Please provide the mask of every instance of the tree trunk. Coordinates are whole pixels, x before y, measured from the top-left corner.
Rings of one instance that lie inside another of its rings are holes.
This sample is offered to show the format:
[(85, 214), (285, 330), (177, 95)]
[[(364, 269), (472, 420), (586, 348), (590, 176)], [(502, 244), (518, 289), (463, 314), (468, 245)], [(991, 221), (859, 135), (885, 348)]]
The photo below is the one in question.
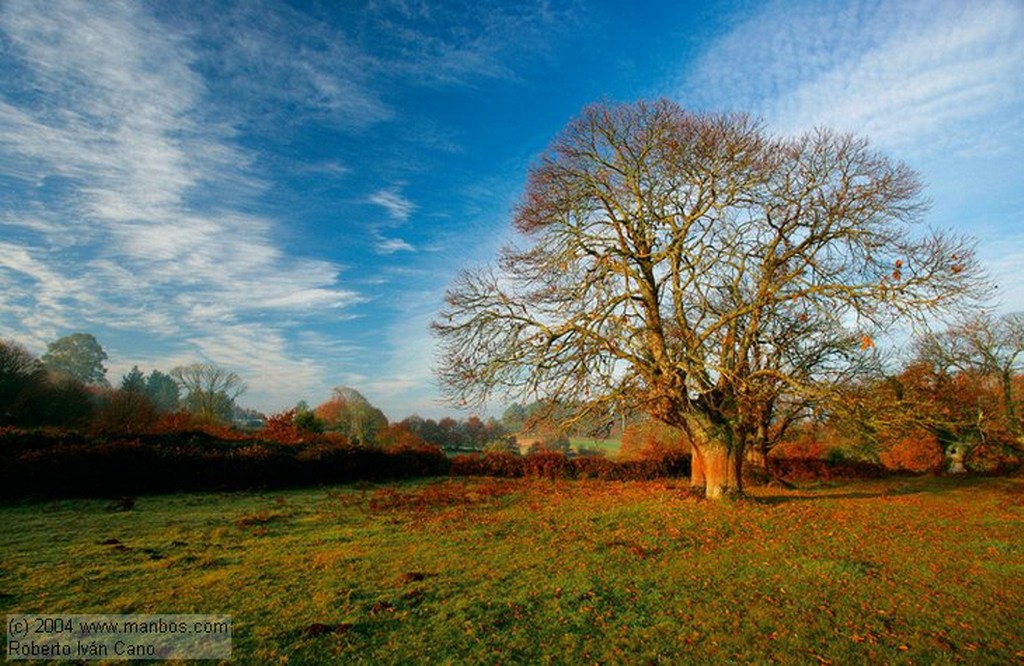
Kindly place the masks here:
[(692, 413), (682, 417), (680, 425), (687, 434), (691, 450), (691, 488), (702, 489), (706, 498), (719, 500), (727, 494), (742, 493), (742, 467), (744, 459), (746, 437), (723, 424), (712, 424), (706, 416)]
[(691, 488), (695, 489), (699, 489), (706, 492), (706, 480), (704, 468), (704, 463), (703, 450), (699, 448), (691, 443)]
[(720, 499), (736, 487), (735, 482), (735, 466), (727, 447), (713, 445), (705, 448), (702, 452), (705, 486), (705, 496), (709, 499)]
[(1024, 434), (1022, 431), (1021, 424), (1016, 415), (1016, 407), (1013, 400), (1012, 383), (1013, 376), (1011, 370), (1007, 369), (1002, 372), (1000, 377), (1002, 390), (1003, 405), (1006, 420), (1009, 430), (1019, 444)]
[(703, 430), (704, 434), (699, 443), (694, 435), (701, 430), (695, 427), (691, 432), (691, 488), (702, 488), (707, 499), (720, 499), (729, 493), (742, 493), (742, 479), (743, 447), (731, 446), (731, 437), (709, 437), (710, 430)]

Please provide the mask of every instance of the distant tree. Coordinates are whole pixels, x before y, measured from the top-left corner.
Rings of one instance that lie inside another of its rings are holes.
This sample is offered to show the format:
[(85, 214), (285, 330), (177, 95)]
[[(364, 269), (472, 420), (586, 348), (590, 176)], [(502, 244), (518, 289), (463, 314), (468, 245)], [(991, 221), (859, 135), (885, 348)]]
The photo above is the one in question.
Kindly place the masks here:
[(967, 318), (943, 332), (923, 336), (918, 342), (918, 355), (921, 362), (930, 365), (934, 371), (946, 374), (956, 371), (992, 382), (998, 395), (998, 404), (985, 415), (983, 406), (977, 405), (982, 412), (977, 417), (982, 420), (995, 416), (1013, 437), (1018, 447), (1024, 448), (1024, 417), (1021, 413), (1023, 396), (1015, 392), (1016, 379), (1024, 370), (1024, 313), (1013, 313), (997, 317), (982, 313)]
[(443, 417), (438, 422), (438, 428), (441, 440), (441, 446), (448, 449), (460, 449), (468, 447), (468, 441), (458, 421), (451, 417)]
[(406, 428), (421, 438), (429, 444), (443, 448), (445, 446), (446, 436), (437, 422), (432, 419), (424, 419), (417, 415), (412, 415), (401, 422)]
[(201, 423), (230, 422), (235, 400), (246, 391), (246, 386), (240, 377), (234, 372), (213, 364), (196, 363), (191, 365), (177, 367), (171, 371), (171, 377), (178, 383), (185, 395), (184, 402), (189, 412)]
[(108, 387), (109, 383), (106, 378), (106, 369), (102, 363), (109, 357), (93, 335), (84, 333), (75, 333), (61, 338), (49, 344), (46, 352), (42, 357), (42, 362), (47, 369), (68, 376), (88, 385)]
[(157, 370), (153, 370), (145, 380), (145, 390), (158, 412), (162, 414), (176, 412), (180, 406), (180, 388), (174, 378)]
[(308, 409), (300, 411), (296, 408), (296, 412), (293, 421), (295, 427), (301, 431), (311, 433), (323, 433), (325, 430), (325, 425), (323, 421), (317, 417), (315, 413)]
[(12, 408), (15, 424), (28, 427), (49, 426), (72, 428), (86, 427), (92, 421), (97, 402), (94, 388), (87, 387), (80, 381), (65, 374), (47, 373), (41, 381), (32, 384), (22, 391)]
[[(570, 122), (530, 174), (514, 222), (522, 243), (503, 247), (495, 265), (462, 273), (446, 294), (446, 305), (432, 327), (440, 340), (439, 380), (452, 404), (480, 404), (496, 394), (519, 400), (540, 396), (572, 408), (576, 419), (597, 413), (642, 412), (686, 432), (693, 452), (692, 484), (712, 499), (741, 488), (743, 460), (769, 400), (780, 394), (828, 396), (824, 389), (857, 351), (870, 349), (880, 331), (954, 311), (986, 286), (969, 239), (913, 227), (925, 209), (917, 174), (869, 148), (865, 140), (820, 129), (795, 138), (774, 138), (756, 121), (739, 114), (690, 114), (671, 102), (591, 105)], [(824, 340), (829, 342), (808, 356), (804, 352)]]
[(14, 424), (18, 418), (16, 408), (22, 395), (29, 391), (36, 391), (45, 381), (45, 370), (41, 362), (37, 359), (21, 345), (11, 340), (0, 340), (0, 424)]
[(123, 388), (109, 392), (101, 402), (93, 421), (94, 428), (102, 432), (132, 434), (145, 432), (153, 427), (159, 416), (156, 408), (146, 392), (134, 386), (127, 389)]
[(502, 415), (502, 423), (507, 430), (511, 432), (518, 432), (523, 429), (525, 423), (527, 418), (527, 413), (525, 407), (518, 403), (513, 403), (506, 408)]
[(314, 409), (315, 416), (320, 419), (327, 430), (340, 433), (354, 443), (367, 444), (374, 444), (376, 433), (388, 426), (388, 420), (381, 410), (375, 407), (357, 390), (346, 387), (336, 387), (333, 391), (331, 398)]
[(487, 428), (483, 421), (477, 416), (473, 415), (461, 422), (457, 428), (460, 437), (468, 448), (482, 449), (486, 443), (487, 435)]
[(485, 422), (483, 431), (481, 434), (481, 443), (485, 445), (497, 440), (503, 440), (508, 437), (509, 432), (505, 427), (502, 422), (492, 417)]
[(376, 433), (376, 441), (383, 448), (390, 450), (415, 449), (424, 447), (429, 444), (418, 435), (410, 429), (408, 425), (404, 421), (395, 424), (391, 424)]
[(123, 391), (142, 393), (146, 393), (146, 380), (144, 375), (136, 364), (131, 370), (122, 377), (120, 388)]
[(257, 430), (265, 427), (268, 417), (256, 409), (243, 407), (236, 403), (232, 411), (232, 415), (231, 419), (234, 424), (244, 429), (253, 430)]

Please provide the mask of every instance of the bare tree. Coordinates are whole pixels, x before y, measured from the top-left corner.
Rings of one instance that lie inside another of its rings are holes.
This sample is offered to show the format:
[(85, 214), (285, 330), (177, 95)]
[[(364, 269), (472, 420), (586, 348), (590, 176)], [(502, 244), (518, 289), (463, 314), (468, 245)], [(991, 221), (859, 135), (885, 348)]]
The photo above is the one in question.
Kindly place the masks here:
[(211, 423), (230, 419), (234, 401), (246, 391), (247, 387), (239, 376), (234, 372), (213, 364), (196, 363), (186, 366), (181, 366), (172, 370), (170, 375), (181, 387), (185, 394), (184, 402), (189, 409), (200, 421)]
[(46, 373), (43, 364), (20, 344), (11, 340), (0, 339), (0, 424), (5, 424), (15, 419), (16, 404), (22, 394), (44, 383)]
[[(934, 366), (941, 372), (960, 371), (996, 382), (1005, 428), (1015, 437), (1018, 446), (1024, 443), (1024, 427), (1018, 409), (1019, 398), (1014, 395), (1014, 379), (1024, 368), (1024, 313), (1012, 313), (997, 317), (984, 313), (962, 318), (960, 322), (943, 332), (925, 335), (918, 341), (918, 356), (922, 361)], [(983, 422), (987, 415), (978, 413), (978, 423)]]
[(728, 489), (740, 490), (743, 455), (767, 402), (779, 395), (825, 395), (821, 387), (839, 375), (859, 349), (870, 347), (878, 329), (953, 307), (983, 283), (969, 240), (926, 229), (911, 233), (925, 208), (915, 173), (871, 150), (863, 140), (821, 129), (791, 140), (770, 137), (757, 122), (743, 115), (694, 115), (667, 101), (593, 105), (569, 123), (531, 173), (513, 222), (523, 242), (502, 249), (496, 265), (462, 273), (446, 295), (446, 306), (433, 326), (440, 340), (439, 379), (453, 404), (478, 403), (496, 393), (525, 397), (542, 396), (579, 406), (578, 415), (634, 408), (687, 432), (695, 455), (692, 483), (718, 498)]

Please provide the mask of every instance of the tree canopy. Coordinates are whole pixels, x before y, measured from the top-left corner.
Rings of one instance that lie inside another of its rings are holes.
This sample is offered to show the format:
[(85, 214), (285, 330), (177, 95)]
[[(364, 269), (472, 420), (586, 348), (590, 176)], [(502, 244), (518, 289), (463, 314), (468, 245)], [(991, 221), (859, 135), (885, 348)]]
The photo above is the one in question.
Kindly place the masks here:
[(77, 380), (87, 385), (109, 387), (106, 377), (106, 369), (102, 363), (109, 357), (93, 335), (85, 333), (75, 333), (61, 338), (49, 344), (46, 352), (41, 359), (44, 366), (50, 370)]
[(16, 420), (17, 402), (25, 392), (43, 383), (45, 379), (45, 371), (40, 361), (21, 345), (13, 341), (0, 339), (0, 424), (5, 424)]
[(433, 327), (440, 340), (439, 380), (452, 403), (480, 403), (496, 393), (527, 398), (538, 396), (578, 406), (577, 415), (638, 410), (687, 432), (694, 453), (693, 482), (714, 498), (741, 486), (742, 455), (783, 394), (826, 398), (826, 386), (851, 368), (882, 330), (953, 310), (985, 286), (971, 240), (918, 226), (926, 207), (917, 176), (911, 169), (870, 149), (867, 140), (822, 129), (794, 138), (771, 137), (759, 122), (741, 114), (693, 114), (668, 101), (592, 105), (566, 127), (531, 171), (513, 222), (521, 240), (502, 248), (495, 264), (463, 272), (446, 294), (446, 305)]
[(357, 390), (347, 387), (334, 387), (331, 398), (317, 407), (314, 411), (315, 416), (322, 421), (326, 429), (340, 433), (354, 441), (365, 444), (375, 442), (376, 434), (388, 426), (388, 419), (381, 410), (374, 406)]
[(199, 420), (205, 422), (230, 421), (235, 401), (247, 388), (241, 377), (234, 372), (220, 366), (212, 364), (195, 363), (187, 366), (181, 366), (173, 369), (169, 375), (180, 385), (185, 394), (184, 403), (188, 410)]

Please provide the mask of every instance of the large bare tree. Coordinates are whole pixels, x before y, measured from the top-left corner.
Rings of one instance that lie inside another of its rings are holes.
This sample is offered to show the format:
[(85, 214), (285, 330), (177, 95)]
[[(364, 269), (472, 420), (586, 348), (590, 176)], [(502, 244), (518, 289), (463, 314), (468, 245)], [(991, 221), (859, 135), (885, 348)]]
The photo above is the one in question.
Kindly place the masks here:
[(693, 482), (713, 498), (741, 488), (743, 453), (780, 394), (820, 397), (880, 329), (953, 307), (979, 287), (983, 280), (967, 239), (915, 227), (925, 209), (917, 176), (910, 169), (871, 150), (865, 140), (821, 129), (796, 138), (775, 138), (747, 115), (691, 114), (669, 101), (588, 107), (562, 131), (531, 172), (513, 221), (522, 241), (503, 247), (495, 265), (463, 272), (450, 289), (434, 329), (440, 340), (439, 379), (453, 403), (479, 403), (494, 394), (541, 396), (579, 406), (579, 413), (635, 408), (687, 432), (694, 452)]
[(202, 363), (195, 363), (189, 365), (176, 367), (169, 374), (185, 393), (184, 403), (195, 417), (202, 422), (209, 423), (221, 422), (230, 420), (235, 400), (246, 391), (247, 387), (239, 375), (218, 365)]

